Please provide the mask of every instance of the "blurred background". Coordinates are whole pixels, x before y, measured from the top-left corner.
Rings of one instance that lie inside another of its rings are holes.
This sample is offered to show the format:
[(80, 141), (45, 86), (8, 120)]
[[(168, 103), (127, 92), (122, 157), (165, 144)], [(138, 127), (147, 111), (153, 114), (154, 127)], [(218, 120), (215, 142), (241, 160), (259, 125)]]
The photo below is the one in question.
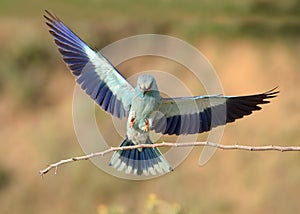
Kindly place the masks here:
[[(266, 91), (279, 85), (280, 95), (271, 104), (263, 106), (263, 110), (227, 126), (221, 144), (265, 145), (300, 145), (299, 83), (300, 79), (300, 3), (296, 0), (247, 0), (243, 1), (231, 0), (225, 2), (201, 0), (163, 0), (141, 1), (117, 0), (113, 1), (99, 0), (40, 1), (36, 0), (1, 0), (0, 5), (0, 186), (0, 201), (1, 213), (93, 213), (97, 214), (122, 213), (299, 213), (300, 169), (300, 153), (225, 151), (218, 151), (205, 166), (199, 167), (197, 163), (202, 148), (194, 148), (189, 157), (173, 172), (160, 178), (141, 182), (123, 180), (111, 176), (101, 171), (88, 161), (77, 162), (60, 167), (56, 175), (51, 172), (42, 179), (37, 172), (48, 164), (69, 157), (83, 154), (75, 135), (72, 122), (72, 98), (75, 81), (61, 59), (42, 17), (45, 8), (55, 13), (92, 47), (100, 49), (113, 42), (128, 36), (147, 33), (154, 33), (170, 35), (188, 42), (200, 50), (209, 60), (217, 72), (227, 95), (241, 95)], [(134, 59), (117, 66), (126, 77), (145, 69), (160, 69), (174, 74), (188, 82), (194, 95), (205, 93), (199, 83), (192, 84), (194, 80), (187, 75), (189, 71), (177, 64), (160, 59), (147, 57), (143, 59)], [(112, 145), (119, 145), (120, 137), (111, 137)], [(206, 135), (202, 134), (199, 139), (205, 140)]]

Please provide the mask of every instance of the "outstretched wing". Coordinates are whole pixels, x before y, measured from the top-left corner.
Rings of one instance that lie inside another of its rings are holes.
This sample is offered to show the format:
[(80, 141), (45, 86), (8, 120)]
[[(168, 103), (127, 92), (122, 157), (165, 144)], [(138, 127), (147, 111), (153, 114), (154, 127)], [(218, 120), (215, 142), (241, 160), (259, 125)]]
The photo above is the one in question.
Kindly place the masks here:
[(193, 97), (171, 98), (163, 98), (159, 110), (164, 116), (153, 121), (152, 128), (156, 132), (160, 132), (164, 134), (174, 134), (178, 135), (183, 134), (192, 134), (204, 132), (211, 130), (214, 127), (226, 124), (234, 121), (246, 115), (250, 115), (254, 111), (261, 110), (260, 104), (270, 103), (269, 99), (275, 97), (278, 92), (274, 89), (264, 93), (246, 96), (199, 96)]
[(93, 50), (74, 33), (56, 16), (46, 10), (48, 16), (44, 16), (47, 20), (46, 24), (50, 27), (49, 31), (52, 35), (59, 50), (63, 58), (63, 59), (70, 69), (75, 77), (77, 82), (86, 93), (98, 104), (106, 111), (119, 118), (122, 118), (127, 115), (129, 110), (132, 99), (134, 93), (134, 89), (109, 61), (100, 53)]

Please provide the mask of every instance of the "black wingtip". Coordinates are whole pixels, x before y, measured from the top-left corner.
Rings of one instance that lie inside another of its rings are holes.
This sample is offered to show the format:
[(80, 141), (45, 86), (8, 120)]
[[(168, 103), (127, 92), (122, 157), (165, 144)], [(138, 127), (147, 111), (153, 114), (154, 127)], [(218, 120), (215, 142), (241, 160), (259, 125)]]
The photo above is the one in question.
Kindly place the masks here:
[(45, 13), (47, 14), (43, 15), (44, 18), (51, 23), (56, 22), (54, 21), (61, 22), (62, 22), (59, 17), (55, 15), (55, 14), (51, 12), (46, 9), (45, 8)]
[(272, 89), (268, 91), (267, 91), (264, 93), (262, 93), (266, 96), (265, 99), (268, 98), (266, 99), (273, 98), (277, 97), (280, 92), (281, 91), (277, 90), (279, 86), (277, 86)]
[[(280, 91), (275, 89), (277, 89), (279, 88), (279, 86), (277, 86), (271, 89), (272, 89), (264, 93), (271, 93), (272, 92), (272, 93), (279, 93)], [(276, 90), (276, 91), (275, 90)]]

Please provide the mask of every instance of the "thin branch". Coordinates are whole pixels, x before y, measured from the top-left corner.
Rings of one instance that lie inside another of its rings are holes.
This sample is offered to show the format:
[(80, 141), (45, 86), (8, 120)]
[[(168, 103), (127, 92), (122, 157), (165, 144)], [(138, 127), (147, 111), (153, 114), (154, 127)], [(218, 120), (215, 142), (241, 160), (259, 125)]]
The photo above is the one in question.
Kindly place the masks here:
[(217, 149), (228, 150), (233, 150), (256, 151), (278, 151), (282, 152), (293, 151), (300, 151), (300, 146), (276, 146), (272, 145), (266, 146), (256, 146), (234, 145), (226, 145), (218, 144), (207, 142), (195, 142), (175, 143), (161, 142), (163, 143), (153, 144), (141, 144), (132, 146), (118, 147), (112, 147), (106, 150), (99, 152), (93, 153), (86, 155), (68, 158), (68, 159), (61, 160), (55, 163), (48, 165), (48, 167), (44, 169), (39, 171), (40, 175), (42, 176), (49, 172), (50, 170), (55, 169), (55, 173), (56, 175), (58, 166), (72, 162), (83, 160), (88, 160), (92, 158), (100, 156), (101, 157), (102, 157), (109, 153), (120, 150), (125, 150), (141, 148), (145, 148), (166, 147), (184, 147), (201, 146), (205, 146), (216, 147)]

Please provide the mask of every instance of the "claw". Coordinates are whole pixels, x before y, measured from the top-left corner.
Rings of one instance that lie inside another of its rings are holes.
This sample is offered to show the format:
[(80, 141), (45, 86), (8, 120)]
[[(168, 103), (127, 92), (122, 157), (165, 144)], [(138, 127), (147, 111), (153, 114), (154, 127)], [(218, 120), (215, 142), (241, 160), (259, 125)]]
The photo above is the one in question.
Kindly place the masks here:
[(143, 121), (145, 122), (145, 126), (143, 127), (143, 131), (148, 132), (149, 130), (149, 121), (150, 120), (146, 119)]
[(130, 124), (129, 125), (131, 129), (133, 127), (135, 122), (135, 118), (133, 116), (130, 120)]

